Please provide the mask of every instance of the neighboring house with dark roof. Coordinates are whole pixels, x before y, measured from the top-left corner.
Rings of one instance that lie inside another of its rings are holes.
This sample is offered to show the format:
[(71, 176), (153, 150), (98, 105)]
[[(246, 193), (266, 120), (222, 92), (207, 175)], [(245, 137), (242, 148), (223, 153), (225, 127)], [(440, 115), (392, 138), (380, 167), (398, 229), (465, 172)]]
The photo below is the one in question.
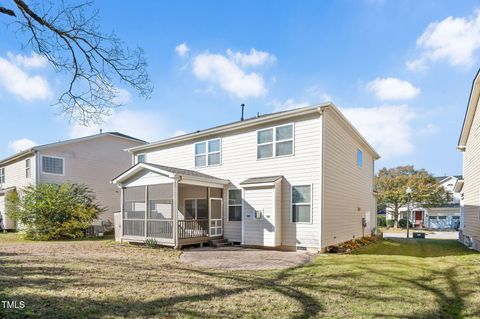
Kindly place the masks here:
[(106, 208), (106, 212), (101, 215), (95, 224), (107, 223), (113, 223), (113, 213), (120, 210), (119, 200), (120, 196), (118, 189), (109, 183), (111, 176), (131, 165), (131, 158), (125, 149), (145, 144), (147, 142), (116, 132), (109, 132), (54, 143), (36, 146), (20, 152), (0, 161), (0, 228), (13, 231), (16, 227), (14, 220), (8, 218), (8, 213), (5, 203), (6, 195), (11, 192), (20, 192), (26, 185), (37, 185), (41, 183), (54, 183), (59, 184), (67, 181), (85, 184), (91, 187), (94, 192), (99, 203)]
[[(410, 221), (413, 226), (418, 228), (441, 229), (457, 229), (460, 227), (461, 217), (460, 203), (462, 199), (462, 194), (456, 190), (457, 185), (462, 181), (463, 177), (460, 174), (455, 176), (444, 176), (434, 177), (437, 181), (445, 190), (448, 197), (447, 203), (444, 205), (436, 207), (422, 207), (422, 204), (413, 205), (410, 217)], [(407, 206), (399, 208), (399, 219), (407, 219)], [(393, 214), (387, 208), (386, 219), (393, 220)]]
[(122, 213), (118, 221), (118, 238), (123, 241), (142, 242), (148, 238), (154, 238), (158, 244), (176, 247), (215, 240), (226, 240), (243, 245), (321, 250), (330, 245), (371, 234), (376, 226), (376, 202), (374, 194), (374, 161), (380, 157), (369, 144), (332, 103), (319, 105), (263, 115), (128, 149), (137, 164), (113, 179), (122, 191)]

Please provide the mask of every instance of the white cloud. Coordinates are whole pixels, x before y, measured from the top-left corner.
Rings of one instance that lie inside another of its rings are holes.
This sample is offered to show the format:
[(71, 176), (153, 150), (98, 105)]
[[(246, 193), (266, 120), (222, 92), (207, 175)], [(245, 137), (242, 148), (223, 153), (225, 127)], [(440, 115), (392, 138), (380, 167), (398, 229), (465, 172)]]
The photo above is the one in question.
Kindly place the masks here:
[(316, 103), (320, 103), (325, 102), (332, 101), (332, 97), (328, 94), (323, 91), (319, 86), (311, 86), (306, 89), (305, 88), (305, 92), (310, 98), (314, 99)]
[(412, 110), (406, 105), (385, 105), (380, 107), (364, 108), (360, 107), (356, 108), (342, 108), (341, 111), (384, 159), (410, 154), (414, 148), (412, 141), (411, 129), (411, 122), (415, 116)]
[(9, 60), (22, 67), (29, 68), (43, 68), (47, 66), (48, 64), (48, 60), (43, 56), (39, 55), (32, 51), (30, 56), (29, 56), (18, 54), (16, 55), (11, 52), (7, 52), (7, 56)]
[(386, 78), (377, 78), (367, 84), (367, 89), (374, 93), (378, 99), (383, 100), (404, 100), (411, 99), (415, 97), (420, 93), (420, 89), (412, 85), (410, 82), (402, 80), (395, 78), (390, 77)]
[(284, 101), (274, 100), (267, 104), (270, 106), (272, 106), (275, 112), (293, 109), (307, 106), (312, 105), (307, 101), (297, 101), (292, 98), (290, 98)]
[(116, 96), (113, 100), (114, 103), (117, 104), (124, 105), (129, 103), (132, 101), (132, 97), (131, 93), (128, 90), (124, 89), (118, 88), (116, 89), (117, 93)]
[(256, 49), (252, 48), (249, 53), (234, 52), (230, 49), (227, 50), (227, 54), (230, 59), (237, 64), (244, 67), (253, 66), (258, 66), (266, 64), (272, 64), (276, 62), (276, 57), (268, 52), (262, 51), (257, 51)]
[(193, 73), (198, 79), (208, 81), (220, 86), (225, 91), (239, 98), (260, 97), (265, 95), (267, 90), (262, 76), (254, 72), (249, 73), (245, 71), (234, 61), (221, 54), (214, 54), (204, 53), (195, 57), (193, 64)]
[(190, 49), (185, 42), (180, 44), (175, 47), (175, 50), (178, 55), (182, 57), (186, 55)]
[(0, 57), (0, 85), (4, 87), (6, 90), (20, 98), (27, 101), (42, 100), (46, 100), (50, 98), (52, 94), (48, 81), (43, 77), (39, 75), (29, 75), (14, 63), (4, 58)]
[(105, 132), (115, 131), (148, 141), (154, 141), (162, 138), (168, 135), (168, 131), (165, 129), (166, 125), (164, 120), (160, 117), (157, 112), (143, 111), (134, 111), (126, 109), (114, 112), (114, 113), (106, 119), (104, 123), (87, 127), (80, 125), (73, 125), (70, 129), (70, 137), (73, 138), (96, 134), (98, 134), (101, 128)]
[(8, 146), (9, 149), (11, 150), (15, 153), (22, 152), (20, 151), (26, 150), (39, 144), (29, 139), (25, 138), (22, 139), (15, 140), (13, 141), (9, 141)]
[(480, 46), (480, 10), (475, 10), (474, 14), (470, 17), (466, 17), (454, 18), (450, 16), (441, 21), (430, 23), (421, 36), (417, 39), (416, 44), (421, 51), (418, 58), (406, 62), (406, 66), (413, 71), (426, 70), (428, 62), (433, 62), (441, 60), (446, 60), (450, 65), (455, 66), (463, 65), (468, 67), (474, 64), (475, 60), (474, 56), (477, 50)]

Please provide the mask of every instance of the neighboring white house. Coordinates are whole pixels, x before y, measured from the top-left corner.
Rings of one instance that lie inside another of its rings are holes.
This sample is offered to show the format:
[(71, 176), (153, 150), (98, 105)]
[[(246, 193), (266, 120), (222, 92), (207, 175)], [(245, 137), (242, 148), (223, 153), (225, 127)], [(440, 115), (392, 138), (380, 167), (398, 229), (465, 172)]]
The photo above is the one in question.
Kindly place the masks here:
[(332, 103), (263, 115), (129, 149), (138, 163), (113, 180), (122, 190), (121, 241), (143, 241), (147, 238), (155, 238), (159, 244), (177, 247), (188, 244), (205, 242), (213, 238), (223, 238), (235, 243), (246, 245), (321, 250), (330, 245), (371, 234), (376, 226), (376, 200), (374, 192), (374, 161), (380, 157), (375, 151)]
[(464, 196), (462, 208), (462, 227), (459, 239), (466, 245), (480, 251), (480, 133), (480, 115), (478, 111), (478, 105), (480, 98), (480, 70), (473, 82), (465, 116), (457, 148), (463, 153), (463, 174), (464, 178), (462, 191)]
[[(456, 229), (460, 228), (460, 217), (461, 219), (460, 203), (463, 195), (455, 188), (460, 181), (462, 181), (462, 176), (442, 176), (435, 178), (445, 190), (448, 196), (448, 202), (444, 205), (437, 207), (423, 207), (420, 205), (413, 205), (410, 217), (410, 222), (413, 226), (418, 228), (441, 229)], [(399, 208), (399, 219), (407, 219), (407, 206)], [(392, 211), (387, 208), (386, 216), (387, 220), (393, 220), (394, 218)]]
[(28, 185), (37, 185), (41, 183), (54, 183), (59, 184), (67, 181), (89, 185), (95, 193), (96, 197), (100, 204), (106, 208), (106, 212), (101, 215), (95, 224), (108, 223), (113, 223), (113, 213), (120, 210), (119, 200), (120, 196), (118, 189), (109, 183), (111, 176), (115, 174), (120, 170), (128, 168), (131, 164), (131, 156), (123, 150), (144, 144), (147, 142), (119, 133), (105, 133), (43, 145), (32, 147), (0, 161), (0, 229), (12, 230), (16, 228), (15, 222), (9, 218), (5, 203), (6, 195), (10, 192), (21, 192), (22, 188)]

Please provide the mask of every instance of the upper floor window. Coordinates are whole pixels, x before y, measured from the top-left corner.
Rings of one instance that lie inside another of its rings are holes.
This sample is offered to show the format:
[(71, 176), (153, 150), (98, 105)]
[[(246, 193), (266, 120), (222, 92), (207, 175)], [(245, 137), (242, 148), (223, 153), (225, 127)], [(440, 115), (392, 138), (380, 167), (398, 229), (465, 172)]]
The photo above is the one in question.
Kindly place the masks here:
[(1, 168), (0, 169), (0, 184), (6, 183), (5, 182), (5, 168), (3, 167)]
[(42, 172), (45, 173), (50, 174), (63, 175), (64, 173), (64, 159), (59, 157), (47, 156), (42, 156)]
[(292, 222), (309, 223), (311, 222), (312, 209), (312, 205), (311, 198), (312, 200), (311, 191), (311, 185), (303, 185), (299, 186), (292, 186), (292, 218)]
[(230, 188), (229, 193), (228, 212), (229, 210), (228, 219), (230, 221), (241, 221), (242, 219), (242, 191), (239, 189), (231, 189)]
[(201, 167), (217, 165), (221, 165), (221, 144), (220, 139), (213, 139), (206, 141), (200, 142), (195, 144), (195, 167)]
[(146, 162), (146, 154), (138, 154), (136, 157), (136, 161), (137, 163), (141, 163)]
[(276, 157), (284, 156), (293, 155), (294, 145), (293, 138), (294, 134), (293, 129), (293, 124), (286, 124), (288, 125), (277, 126), (272, 128), (264, 129), (257, 131), (257, 159), (269, 158)]
[(26, 178), (30, 178), (31, 176), (31, 159), (26, 159), (25, 162), (25, 166), (26, 172), (25, 170), (26, 176)]
[(358, 168), (362, 168), (363, 166), (363, 152), (359, 149), (357, 149), (357, 166)]

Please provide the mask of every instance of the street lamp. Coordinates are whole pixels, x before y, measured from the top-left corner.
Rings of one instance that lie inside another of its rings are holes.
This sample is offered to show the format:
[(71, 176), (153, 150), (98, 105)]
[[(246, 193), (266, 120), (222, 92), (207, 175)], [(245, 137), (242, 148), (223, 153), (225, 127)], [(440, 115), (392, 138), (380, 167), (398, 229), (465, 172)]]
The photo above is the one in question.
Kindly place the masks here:
[(409, 237), (409, 233), (410, 215), (410, 205), (412, 193), (412, 190), (409, 186), (408, 188), (407, 186), (406, 193), (408, 197), (407, 212), (407, 221), (406, 219), (407, 227), (407, 240)]

